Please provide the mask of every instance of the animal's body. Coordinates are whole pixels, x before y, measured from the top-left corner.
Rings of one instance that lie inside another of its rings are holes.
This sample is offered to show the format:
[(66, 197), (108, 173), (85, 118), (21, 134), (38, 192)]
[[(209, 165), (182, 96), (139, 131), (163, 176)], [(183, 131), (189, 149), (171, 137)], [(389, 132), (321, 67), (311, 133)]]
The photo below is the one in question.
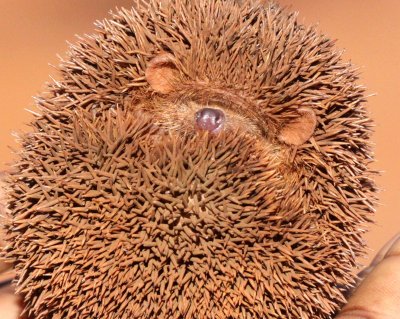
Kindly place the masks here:
[(372, 160), (369, 142), (371, 124), (364, 107), (364, 92), (351, 65), (344, 62), (328, 38), (298, 24), (295, 14), (287, 13), (274, 4), (254, 1), (238, 5), (233, 1), (178, 1), (137, 3), (134, 9), (117, 11), (110, 19), (98, 24), (96, 34), (82, 39), (71, 48), (69, 56), (60, 66), (60, 76), (38, 100), (40, 111), (31, 124), (33, 130), (21, 137), (22, 149), (8, 179), (8, 211), (5, 221), (8, 245), (3, 255), (16, 266), (16, 291), (24, 296), (27, 311), (34, 318), (219, 318), (330, 318), (344, 302), (343, 292), (353, 284), (356, 258), (364, 253), (363, 234), (365, 225), (372, 219), (374, 187), (368, 165)]

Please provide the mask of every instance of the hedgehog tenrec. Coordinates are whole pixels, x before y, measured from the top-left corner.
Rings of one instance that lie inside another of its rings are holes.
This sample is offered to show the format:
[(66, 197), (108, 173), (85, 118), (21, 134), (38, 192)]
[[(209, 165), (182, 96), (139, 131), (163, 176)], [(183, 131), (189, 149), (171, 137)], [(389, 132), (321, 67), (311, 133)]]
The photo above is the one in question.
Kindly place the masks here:
[(344, 292), (355, 283), (356, 258), (366, 253), (362, 235), (373, 216), (376, 189), (372, 180), (370, 138), (372, 125), (365, 108), (364, 90), (357, 82), (357, 73), (349, 63), (343, 62), (332, 41), (315, 30), (298, 24), (295, 15), (264, 1), (204, 1), (177, 0), (169, 2), (151, 0), (137, 2), (131, 10), (118, 10), (107, 20), (97, 23), (96, 34), (82, 38), (70, 47), (69, 56), (59, 65), (60, 75), (36, 101), (40, 110), (31, 124), (31, 131), (21, 136), (22, 149), (7, 179), (8, 194), (5, 224), (7, 246), (2, 254), (16, 269), (16, 290), (24, 299), (26, 313), (36, 319), (55, 318), (183, 318), (187, 319), (272, 318), (330, 318), (345, 303)]

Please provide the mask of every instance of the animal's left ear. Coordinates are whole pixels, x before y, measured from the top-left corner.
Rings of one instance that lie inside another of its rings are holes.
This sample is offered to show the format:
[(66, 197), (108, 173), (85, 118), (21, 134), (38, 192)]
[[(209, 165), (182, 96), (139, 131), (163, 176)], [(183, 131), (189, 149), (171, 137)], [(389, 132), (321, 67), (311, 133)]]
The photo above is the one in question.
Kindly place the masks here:
[(316, 116), (313, 110), (308, 108), (300, 108), (298, 111), (299, 116), (283, 126), (283, 128), (279, 131), (278, 135), (278, 139), (283, 142), (289, 145), (299, 146), (299, 145), (303, 144), (310, 139), (314, 132), (317, 124)]
[(165, 94), (174, 91), (176, 87), (180, 81), (180, 74), (176, 64), (175, 59), (172, 54), (166, 53), (161, 53), (151, 59), (147, 66), (145, 73), (146, 80), (154, 91)]

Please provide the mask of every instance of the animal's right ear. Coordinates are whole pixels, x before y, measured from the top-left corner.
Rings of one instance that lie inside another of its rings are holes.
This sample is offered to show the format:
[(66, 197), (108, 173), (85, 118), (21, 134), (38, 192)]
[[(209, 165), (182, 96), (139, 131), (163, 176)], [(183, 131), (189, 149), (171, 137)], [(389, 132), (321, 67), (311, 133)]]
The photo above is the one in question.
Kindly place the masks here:
[(147, 66), (145, 73), (146, 80), (150, 85), (153, 90), (159, 93), (165, 94), (174, 91), (176, 87), (180, 81), (180, 74), (176, 64), (175, 59), (173, 55), (168, 53), (161, 53), (151, 59)]
[(303, 107), (298, 110), (298, 117), (290, 122), (285, 124), (278, 134), (278, 139), (288, 145), (299, 146), (308, 141), (314, 133), (317, 123), (317, 119), (315, 114), (313, 110), (307, 107)]

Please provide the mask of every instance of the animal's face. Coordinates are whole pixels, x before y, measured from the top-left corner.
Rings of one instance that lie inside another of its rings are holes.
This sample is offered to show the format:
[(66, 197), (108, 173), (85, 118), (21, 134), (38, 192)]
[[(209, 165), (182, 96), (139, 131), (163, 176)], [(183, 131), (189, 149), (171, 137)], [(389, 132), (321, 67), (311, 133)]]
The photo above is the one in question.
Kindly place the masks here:
[[(151, 103), (152, 110), (149, 110), (149, 104), (139, 105), (142, 110), (151, 114), (155, 125), (170, 130), (174, 130), (178, 131), (182, 134), (194, 134), (199, 131), (208, 131), (213, 134), (224, 131), (234, 131), (238, 130), (244, 132), (254, 135), (262, 136), (263, 135), (261, 130), (265, 131), (267, 126), (258, 126), (258, 120), (243, 114), (237, 113), (232, 107), (232, 102), (223, 100), (214, 100), (211, 98), (201, 101), (194, 100), (192, 95), (188, 97), (184, 96), (176, 97), (172, 98), (162, 99), (159, 98)], [(196, 94), (201, 94), (200, 90), (197, 90)]]
[(221, 88), (213, 87), (211, 83), (185, 80), (174, 57), (167, 53), (157, 54), (149, 63), (146, 72), (146, 78), (150, 85), (153, 95), (143, 97), (143, 101), (135, 101), (133, 108), (151, 114), (154, 124), (167, 130), (175, 130), (183, 134), (193, 134), (197, 131), (207, 131), (214, 135), (220, 132), (232, 132), (237, 131), (249, 134), (276, 144), (280, 143), (283, 148), (290, 146), (298, 146), (306, 142), (313, 134), (316, 124), (315, 114), (311, 109), (301, 108), (295, 118), (285, 123), (276, 123), (272, 117), (263, 115), (258, 112), (256, 103), (249, 97), (243, 97), (237, 92)]

